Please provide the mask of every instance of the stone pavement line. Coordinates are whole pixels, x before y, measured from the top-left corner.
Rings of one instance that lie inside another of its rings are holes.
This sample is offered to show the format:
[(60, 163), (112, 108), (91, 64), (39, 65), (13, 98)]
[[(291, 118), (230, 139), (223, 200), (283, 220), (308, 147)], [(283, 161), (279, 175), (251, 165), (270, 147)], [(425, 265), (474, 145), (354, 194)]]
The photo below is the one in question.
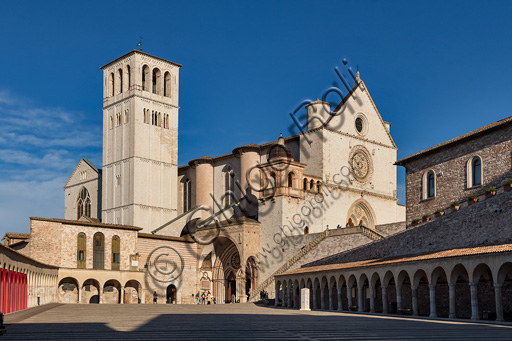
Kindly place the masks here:
[(243, 340), (280, 340), (284, 339), (321, 340), (450, 340), (454, 341), (485, 340), (512, 340), (511, 326), (479, 324), (461, 321), (437, 321), (399, 317), (355, 314), (322, 311), (302, 312), (297, 310), (257, 306), (253, 304), (211, 305), (81, 305), (65, 304), (36, 314), (18, 323), (11, 324), (2, 340), (82, 340), (98, 339), (121, 340), (226, 340), (230, 339)]

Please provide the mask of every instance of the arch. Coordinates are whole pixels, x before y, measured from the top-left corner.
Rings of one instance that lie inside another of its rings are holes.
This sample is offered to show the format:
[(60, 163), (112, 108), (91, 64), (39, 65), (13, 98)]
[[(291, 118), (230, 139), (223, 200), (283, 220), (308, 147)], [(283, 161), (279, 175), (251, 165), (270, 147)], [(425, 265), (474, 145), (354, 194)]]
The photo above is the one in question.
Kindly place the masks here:
[(468, 272), (465, 266), (459, 263), (452, 268), (449, 279), (450, 290), (453, 290), (454, 303), (453, 307), (450, 307), (450, 313), (449, 317), (454, 318), (470, 318), (472, 314), (471, 307), (471, 296), (469, 284), (469, 278)]
[(512, 262), (505, 262), (505, 263), (501, 265), (498, 271), (497, 278), (497, 283), (503, 284), (507, 276), (510, 276), (508, 277), (512, 278)]
[(466, 163), (466, 180), (467, 188), (470, 188), (482, 185), (483, 177), (482, 178), (483, 172), (483, 164), (481, 156), (477, 155), (473, 155)]
[(77, 235), (77, 268), (81, 269), (85, 269), (86, 267), (86, 237), (85, 233), (81, 232)]
[(294, 186), (295, 180), (295, 173), (291, 171), (291, 172), (288, 173), (287, 180), (287, 186), (290, 188), (296, 187)]
[[(477, 308), (476, 313), (478, 317), (487, 320), (496, 320), (496, 305), (494, 287), (494, 277), (491, 269), (487, 264), (481, 263), (475, 267), (471, 276), (473, 283), (469, 283), (475, 287), (476, 287)], [(472, 317), (474, 319), (474, 313)]]
[(320, 284), (320, 279), (319, 281), (318, 277), (315, 277), (313, 281), (313, 298), (312, 302), (313, 306), (313, 309), (317, 309), (320, 308), (320, 303), (321, 301), (320, 296), (321, 298), (320, 289), (321, 291)]
[(103, 233), (99, 232), (96, 232), (93, 237), (93, 269), (104, 269), (104, 237)]
[(117, 94), (122, 93), (123, 91), (123, 70), (120, 68), (119, 68), (116, 73), (115, 92)]
[(160, 82), (161, 72), (158, 68), (154, 68), (152, 72), (152, 93), (157, 94), (161, 94)]
[(96, 304), (100, 303), (100, 293), (99, 289), (100, 287), (99, 282), (95, 279), (88, 279), (84, 281), (84, 282), (81, 289), (82, 291), (81, 299), (83, 303), (96, 303)]
[(171, 75), (168, 71), (164, 73), (164, 96), (166, 97), (170, 97), (171, 95)]
[(309, 233), (309, 228), (310, 227), (306, 226), (304, 228), (304, 235), (310, 234)]
[(82, 187), (78, 193), (75, 205), (76, 218), (77, 220), (81, 218), (82, 216), (91, 217), (91, 201), (90, 196), (88, 190), (84, 187)]
[(422, 181), (422, 200), (430, 199), (436, 197), (436, 174), (434, 170), (433, 169), (429, 169), (423, 174)]
[(321, 181), (317, 181), (316, 183), (316, 187), (317, 193), (321, 193)]
[(125, 67), (126, 73), (126, 80), (127, 78), (126, 86), (126, 90), (129, 91), (131, 87), (131, 70), (130, 65), (126, 65), (126, 69)]
[(183, 213), (188, 212), (192, 207), (191, 206), (192, 193), (191, 182), (189, 178), (184, 178), (184, 180), (182, 180), (182, 197)]
[(235, 175), (233, 168), (231, 165), (227, 165), (223, 168), (224, 188), (224, 192), (223, 197), (224, 207), (230, 206), (231, 205), (235, 203), (234, 185), (234, 181)]
[(124, 303), (127, 304), (136, 304), (140, 303), (140, 298), (141, 284), (136, 280), (131, 280), (127, 281), (124, 287)]
[(111, 251), (112, 249), (111, 265), (111, 269), (114, 270), (120, 270), (120, 237), (116, 235), (115, 234), (112, 238)]
[(236, 245), (232, 240), (226, 237), (218, 237), (213, 244), (217, 257), (215, 261), (212, 273), (213, 290), (213, 294), (216, 298), (218, 303), (230, 303), (233, 298), (244, 303), (245, 297), (245, 280), (243, 273), (246, 264), (241, 264), (240, 254)]
[(249, 297), (251, 292), (256, 286), (258, 275), (258, 271), (257, 262), (254, 256), (252, 256), (247, 259), (246, 264), (245, 275), (246, 279), (245, 288), (245, 293), (249, 299)]
[(148, 66), (146, 65), (145, 64), (142, 68), (142, 90), (145, 91), (149, 91), (150, 81), (150, 71)]
[(315, 182), (312, 178), (310, 181), (310, 184), (309, 189), (312, 191), (314, 191)]
[(307, 190), (308, 180), (309, 179), (305, 178), (303, 180), (303, 189), (304, 191)]
[(177, 304), (177, 289), (175, 285), (173, 284), (171, 284), (167, 287), (166, 292), (166, 303), (169, 304)]
[(346, 220), (348, 226), (355, 226), (354, 225), (364, 226), (370, 229), (375, 229), (376, 220), (375, 218), (375, 214), (370, 204), (366, 200), (362, 199), (357, 199), (351, 206), (348, 211)]
[(115, 91), (114, 84), (114, 72), (110, 73), (109, 78), (108, 92), (110, 96), (114, 96), (115, 93), (113, 92)]
[(78, 282), (75, 278), (71, 277), (67, 277), (60, 280), (58, 284), (58, 302), (63, 303), (79, 303), (78, 298), (79, 300), (79, 286)]
[(102, 303), (111, 304), (117, 304), (121, 303), (121, 285), (119, 281), (112, 279), (107, 281), (106, 281), (103, 287), (102, 292), (103, 292)]

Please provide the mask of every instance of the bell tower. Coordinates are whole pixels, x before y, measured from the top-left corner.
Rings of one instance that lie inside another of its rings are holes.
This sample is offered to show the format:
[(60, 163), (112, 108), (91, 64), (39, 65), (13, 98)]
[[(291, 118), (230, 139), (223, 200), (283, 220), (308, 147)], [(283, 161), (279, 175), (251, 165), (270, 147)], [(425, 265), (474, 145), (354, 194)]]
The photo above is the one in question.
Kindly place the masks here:
[(179, 70), (182, 65), (136, 50), (134, 50), (101, 67), (103, 74), (103, 145), (102, 218), (105, 223), (134, 225), (143, 228), (143, 232), (149, 232), (175, 217), (177, 213), (178, 121)]

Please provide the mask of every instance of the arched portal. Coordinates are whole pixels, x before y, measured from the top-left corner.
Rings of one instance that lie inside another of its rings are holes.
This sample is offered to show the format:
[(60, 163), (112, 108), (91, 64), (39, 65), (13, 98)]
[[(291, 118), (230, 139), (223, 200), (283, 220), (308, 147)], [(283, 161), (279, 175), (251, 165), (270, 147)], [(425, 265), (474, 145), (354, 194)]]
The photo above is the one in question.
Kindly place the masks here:
[(371, 229), (375, 229), (375, 215), (370, 205), (367, 201), (363, 199), (358, 199), (360, 200), (355, 201), (352, 205), (348, 211), (347, 218), (347, 225), (352, 226), (356, 225), (359, 226), (364, 226)]
[(245, 295), (246, 293), (248, 300), (252, 289), (256, 287), (257, 271), (257, 265), (256, 261), (254, 257), (249, 257), (247, 261), (246, 269), (245, 272), (246, 278)]
[(166, 303), (169, 304), (176, 304), (176, 301), (177, 289), (175, 285), (172, 284), (168, 286), (166, 292)]
[(59, 283), (58, 288), (59, 302), (64, 303), (78, 303), (79, 295), (79, 291), (78, 282), (75, 278), (67, 277), (62, 279)]
[(244, 270), (246, 269), (245, 264), (241, 264), (240, 254), (235, 244), (229, 239), (225, 237), (218, 237), (214, 243), (215, 254), (217, 255), (213, 269), (213, 294), (216, 299), (217, 303), (231, 303), (234, 297), (235, 301), (245, 302), (247, 297), (246, 294), (246, 284)]

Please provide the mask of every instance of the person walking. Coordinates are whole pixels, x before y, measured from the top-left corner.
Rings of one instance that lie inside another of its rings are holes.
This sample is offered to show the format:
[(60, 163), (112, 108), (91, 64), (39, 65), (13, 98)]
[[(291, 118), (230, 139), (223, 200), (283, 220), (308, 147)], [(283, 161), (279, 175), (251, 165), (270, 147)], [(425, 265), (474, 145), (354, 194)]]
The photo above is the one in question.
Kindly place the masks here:
[(157, 291), (154, 291), (153, 296), (153, 304), (157, 304), (157, 300), (158, 296), (156, 292)]

